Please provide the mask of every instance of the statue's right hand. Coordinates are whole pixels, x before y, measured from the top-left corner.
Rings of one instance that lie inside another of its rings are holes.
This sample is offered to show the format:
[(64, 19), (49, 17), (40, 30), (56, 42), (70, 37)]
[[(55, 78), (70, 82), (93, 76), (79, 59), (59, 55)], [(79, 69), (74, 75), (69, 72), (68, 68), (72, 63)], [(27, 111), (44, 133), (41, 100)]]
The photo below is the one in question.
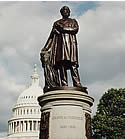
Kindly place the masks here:
[(47, 49), (46, 48), (42, 48), (41, 53), (43, 51), (47, 51)]

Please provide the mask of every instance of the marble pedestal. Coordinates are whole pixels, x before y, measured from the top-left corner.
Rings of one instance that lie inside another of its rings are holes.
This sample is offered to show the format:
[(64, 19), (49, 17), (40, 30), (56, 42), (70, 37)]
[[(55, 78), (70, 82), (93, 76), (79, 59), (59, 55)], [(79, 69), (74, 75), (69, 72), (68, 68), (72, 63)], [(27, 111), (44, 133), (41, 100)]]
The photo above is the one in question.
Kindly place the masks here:
[(64, 89), (59, 89), (51, 91), (46, 92), (44, 95), (38, 97), (38, 100), (41, 107), (41, 117), (40, 132), (39, 139), (91, 139), (91, 117), (90, 115), (91, 111), (90, 107), (93, 105), (94, 99), (91, 97), (85, 92), (79, 90), (79, 89), (72, 87)]

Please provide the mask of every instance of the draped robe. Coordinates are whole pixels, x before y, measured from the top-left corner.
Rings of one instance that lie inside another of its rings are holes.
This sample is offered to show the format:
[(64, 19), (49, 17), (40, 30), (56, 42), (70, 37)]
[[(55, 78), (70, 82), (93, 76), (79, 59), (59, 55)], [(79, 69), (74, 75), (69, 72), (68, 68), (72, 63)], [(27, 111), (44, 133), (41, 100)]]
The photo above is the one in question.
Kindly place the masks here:
[(46, 44), (45, 44), (44, 48), (48, 51), (50, 51), (50, 61), (53, 66), (57, 68), (58, 68), (62, 65), (64, 65), (66, 69), (71, 69), (69, 68), (73, 65), (76, 65), (78, 68), (78, 55), (77, 42), (76, 35), (78, 31), (79, 27), (77, 21), (74, 19), (68, 18), (66, 19), (61, 19), (55, 22), (53, 26), (52, 30)]

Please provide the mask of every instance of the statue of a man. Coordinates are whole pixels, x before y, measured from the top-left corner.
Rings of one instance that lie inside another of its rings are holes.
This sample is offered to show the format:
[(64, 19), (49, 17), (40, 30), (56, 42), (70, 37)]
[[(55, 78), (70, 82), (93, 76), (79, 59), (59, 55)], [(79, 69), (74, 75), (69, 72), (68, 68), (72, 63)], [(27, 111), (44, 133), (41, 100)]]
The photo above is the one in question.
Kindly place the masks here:
[(79, 29), (79, 27), (77, 21), (74, 19), (69, 18), (70, 14), (70, 10), (69, 7), (65, 6), (61, 8), (60, 12), (62, 16), (62, 19), (58, 20), (54, 23), (53, 27), (47, 42), (41, 52), (48, 51), (50, 54), (50, 62), (53, 66), (55, 70), (59, 71), (60, 75), (60, 79), (62, 87), (63, 86), (68, 86), (67, 75), (67, 70), (70, 70), (73, 82), (73, 85), (76, 87), (82, 87), (79, 76), (78, 69), (79, 65), (78, 64), (78, 55), (77, 42), (76, 35)]

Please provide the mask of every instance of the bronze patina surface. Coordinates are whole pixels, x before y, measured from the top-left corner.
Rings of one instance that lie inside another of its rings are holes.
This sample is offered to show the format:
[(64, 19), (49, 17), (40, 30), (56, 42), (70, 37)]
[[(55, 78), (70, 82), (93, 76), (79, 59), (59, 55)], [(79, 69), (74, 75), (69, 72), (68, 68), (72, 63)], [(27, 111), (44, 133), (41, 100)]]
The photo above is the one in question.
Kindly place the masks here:
[(70, 14), (70, 10), (69, 7), (65, 6), (63, 6), (60, 11), (61, 15), (62, 15), (62, 19), (60, 19), (55, 22), (54, 22), (52, 30), (48, 39), (45, 45), (42, 49), (40, 54), (41, 58), (42, 65), (44, 69), (45, 83), (45, 85), (44, 90), (45, 90), (61, 86), (68, 86), (67, 74), (67, 70), (70, 70), (73, 83), (73, 86), (76, 87), (86, 89), (86, 87), (83, 87), (80, 82), (80, 79), (78, 71), (79, 64), (78, 63), (78, 54), (77, 43), (76, 34), (78, 33), (79, 27), (78, 23), (75, 19), (69, 18)]

